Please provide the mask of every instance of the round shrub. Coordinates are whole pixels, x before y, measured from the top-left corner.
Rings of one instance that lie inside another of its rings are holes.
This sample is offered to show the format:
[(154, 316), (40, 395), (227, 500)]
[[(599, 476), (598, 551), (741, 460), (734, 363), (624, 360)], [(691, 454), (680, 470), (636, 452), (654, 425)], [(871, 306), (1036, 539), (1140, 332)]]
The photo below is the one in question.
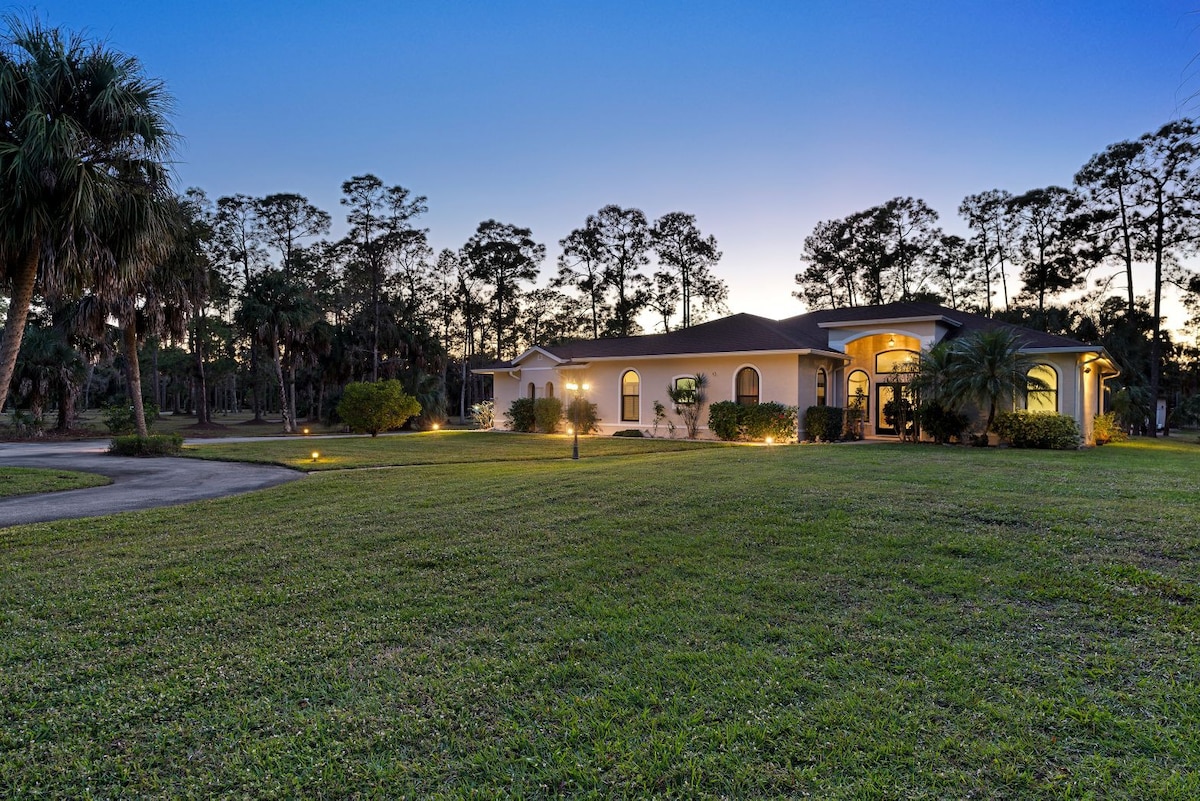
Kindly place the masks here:
[(741, 411), (744, 407), (732, 401), (721, 401), (710, 404), (708, 427), (720, 440), (731, 441), (738, 439), (742, 436), (741, 427)]
[(556, 433), (563, 416), (563, 406), (560, 399), (553, 397), (543, 397), (535, 400), (533, 406), (534, 419), (537, 430), (549, 434)]
[(531, 433), (535, 430), (536, 420), (534, 402), (533, 398), (518, 398), (512, 402), (505, 416), (508, 428), (514, 432)]
[(810, 406), (805, 412), (804, 420), (805, 440), (812, 442), (832, 442), (837, 440), (841, 437), (844, 426), (844, 411), (841, 407), (825, 406)]
[(410, 418), (421, 412), (420, 402), (404, 392), (399, 380), (391, 379), (377, 382), (355, 382), (346, 386), (337, 408), (338, 415), (353, 431), (377, 436), (379, 432), (399, 428)]

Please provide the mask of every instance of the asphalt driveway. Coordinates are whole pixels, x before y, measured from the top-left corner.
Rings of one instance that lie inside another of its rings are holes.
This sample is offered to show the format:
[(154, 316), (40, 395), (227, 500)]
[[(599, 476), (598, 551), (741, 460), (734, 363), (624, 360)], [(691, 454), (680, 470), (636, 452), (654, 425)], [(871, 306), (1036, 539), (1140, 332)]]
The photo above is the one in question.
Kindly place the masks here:
[(89, 517), (177, 504), (258, 490), (301, 478), (303, 473), (281, 467), (180, 458), (139, 458), (111, 456), (107, 452), (108, 440), (74, 442), (0, 443), (0, 466), (48, 468), (96, 473), (112, 478), (113, 483), (107, 486), (40, 494), (0, 498), (0, 527), (70, 518)]

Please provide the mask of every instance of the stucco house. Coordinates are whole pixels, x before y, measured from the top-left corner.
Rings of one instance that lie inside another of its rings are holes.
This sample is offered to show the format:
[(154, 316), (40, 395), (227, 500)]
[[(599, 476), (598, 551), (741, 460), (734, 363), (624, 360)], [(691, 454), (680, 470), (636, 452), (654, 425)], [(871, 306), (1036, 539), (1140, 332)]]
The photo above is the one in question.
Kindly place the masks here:
[[(601, 433), (653, 426), (655, 400), (669, 406), (666, 389), (703, 372), (708, 378), (708, 402), (728, 400), (746, 403), (773, 401), (804, 409), (814, 405), (848, 406), (856, 396), (865, 399), (865, 431), (868, 436), (895, 436), (879, 412), (896, 390), (894, 364), (911, 361), (938, 342), (995, 327), (1017, 328), (1026, 344), (1025, 352), (1037, 361), (1036, 373), (1051, 389), (1030, 394), (1022, 406), (1069, 415), (1077, 421), (1086, 442), (1093, 442), (1093, 419), (1102, 409), (1104, 380), (1117, 374), (1111, 359), (1101, 347), (924, 302), (898, 302), (884, 305), (817, 311), (781, 320), (739, 314), (668, 333), (532, 347), (511, 361), (490, 365), (475, 372), (493, 376), (494, 396), (498, 419), (516, 398), (555, 396), (568, 401), (567, 383), (589, 386), (584, 395), (597, 406)], [(708, 435), (704, 413), (700, 435)]]

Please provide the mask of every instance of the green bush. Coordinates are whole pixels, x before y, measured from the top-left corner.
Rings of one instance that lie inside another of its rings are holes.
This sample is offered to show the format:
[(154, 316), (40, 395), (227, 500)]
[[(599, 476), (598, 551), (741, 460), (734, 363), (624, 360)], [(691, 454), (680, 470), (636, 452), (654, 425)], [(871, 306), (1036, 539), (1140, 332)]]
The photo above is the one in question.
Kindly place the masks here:
[(1079, 447), (1081, 439), (1078, 427), (1074, 419), (1068, 416), (1044, 412), (1021, 411), (1003, 412), (996, 415), (992, 429), (1014, 447), (1025, 448), (1060, 449), (1074, 449)]
[(114, 437), (110, 442), (109, 452), (116, 455), (142, 457), (175, 456), (180, 453), (183, 441), (182, 435), (177, 434), (157, 434), (144, 437), (140, 437), (136, 435), (127, 435)]
[(962, 434), (970, 422), (968, 416), (938, 403), (929, 403), (920, 407), (917, 412), (917, 416), (922, 432), (932, 437), (937, 443), (946, 443), (955, 438), (962, 440)]
[(531, 433), (535, 430), (536, 422), (534, 399), (530, 398), (518, 398), (512, 402), (505, 416), (508, 428), (514, 432)]
[(642, 438), (645, 436), (641, 430), (635, 429), (627, 429), (614, 432), (612, 435), (613, 437)]
[(774, 402), (744, 405), (729, 401), (722, 401), (710, 404), (709, 429), (719, 438), (726, 441), (737, 440), (762, 441), (768, 438), (781, 442), (793, 440), (796, 436), (797, 408)]
[(400, 428), (411, 417), (418, 415), (421, 411), (420, 403), (404, 391), (399, 381), (393, 379), (377, 382), (359, 382), (348, 384), (337, 407), (338, 416), (355, 432), (368, 433), (374, 438), (381, 431)]
[(478, 429), (489, 430), (495, 427), (495, 406), (493, 401), (485, 401), (472, 405), (469, 417)]
[(1112, 442), (1121, 442), (1126, 440), (1128, 436), (1124, 428), (1118, 424), (1115, 413), (1110, 412), (1105, 414), (1097, 415), (1094, 419), (1093, 437), (1097, 446), (1103, 445)]
[(743, 407), (732, 401), (721, 401), (710, 404), (708, 427), (720, 440), (731, 441), (738, 439), (742, 436), (741, 427), (741, 411)]
[[(101, 417), (110, 434), (117, 435), (123, 435), (132, 434), (136, 428), (134, 411), (132, 406), (127, 403), (103, 407)], [(159, 410), (155, 404), (143, 403), (143, 409), (148, 429), (157, 418), (158, 420)]]
[(580, 434), (589, 434), (597, 431), (598, 416), (596, 404), (589, 402), (582, 398), (575, 398), (569, 403), (566, 411), (565, 418), (570, 425), (577, 428)]
[(806, 409), (804, 418), (805, 440), (812, 442), (818, 441), (827, 442), (832, 442), (841, 438), (845, 426), (844, 417), (844, 411), (841, 407), (825, 406), (811, 406)]
[(534, 400), (533, 410), (536, 428), (543, 433), (552, 434), (557, 432), (563, 415), (563, 406), (560, 399), (553, 397), (545, 397)]
[(776, 442), (787, 442), (796, 439), (798, 408), (775, 402), (764, 402), (743, 407), (742, 426), (745, 438), (751, 441), (763, 441), (770, 437)]

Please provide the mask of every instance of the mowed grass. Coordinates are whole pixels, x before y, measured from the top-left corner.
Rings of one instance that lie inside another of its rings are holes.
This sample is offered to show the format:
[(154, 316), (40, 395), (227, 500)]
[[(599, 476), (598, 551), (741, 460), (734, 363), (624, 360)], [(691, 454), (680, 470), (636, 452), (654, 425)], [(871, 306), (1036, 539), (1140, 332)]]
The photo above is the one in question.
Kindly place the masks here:
[(0, 467), (0, 497), (50, 492), (107, 485), (112, 482), (106, 477), (99, 474), (53, 469), (8, 467)]
[(322, 473), (264, 492), (177, 508), (0, 531), (0, 797), (398, 797), (525, 796), (921, 798), (1194, 798), (1200, 795), (1200, 499), (1196, 479), (1200, 446), (1139, 442), (1071, 453), (894, 445), (700, 449), (573, 460), (495, 461)]
[[(320, 471), (371, 467), (571, 459), (573, 440), (569, 435), (533, 435), (483, 431), (460, 430), (386, 435), (378, 437), (296, 437), (267, 442), (213, 443), (185, 447), (184, 455), (210, 459), (278, 464), (307, 471)], [(665, 439), (602, 437), (581, 437), (580, 458), (608, 457), (712, 448), (732, 447), (723, 443)], [(315, 460), (312, 452), (320, 454)]]

